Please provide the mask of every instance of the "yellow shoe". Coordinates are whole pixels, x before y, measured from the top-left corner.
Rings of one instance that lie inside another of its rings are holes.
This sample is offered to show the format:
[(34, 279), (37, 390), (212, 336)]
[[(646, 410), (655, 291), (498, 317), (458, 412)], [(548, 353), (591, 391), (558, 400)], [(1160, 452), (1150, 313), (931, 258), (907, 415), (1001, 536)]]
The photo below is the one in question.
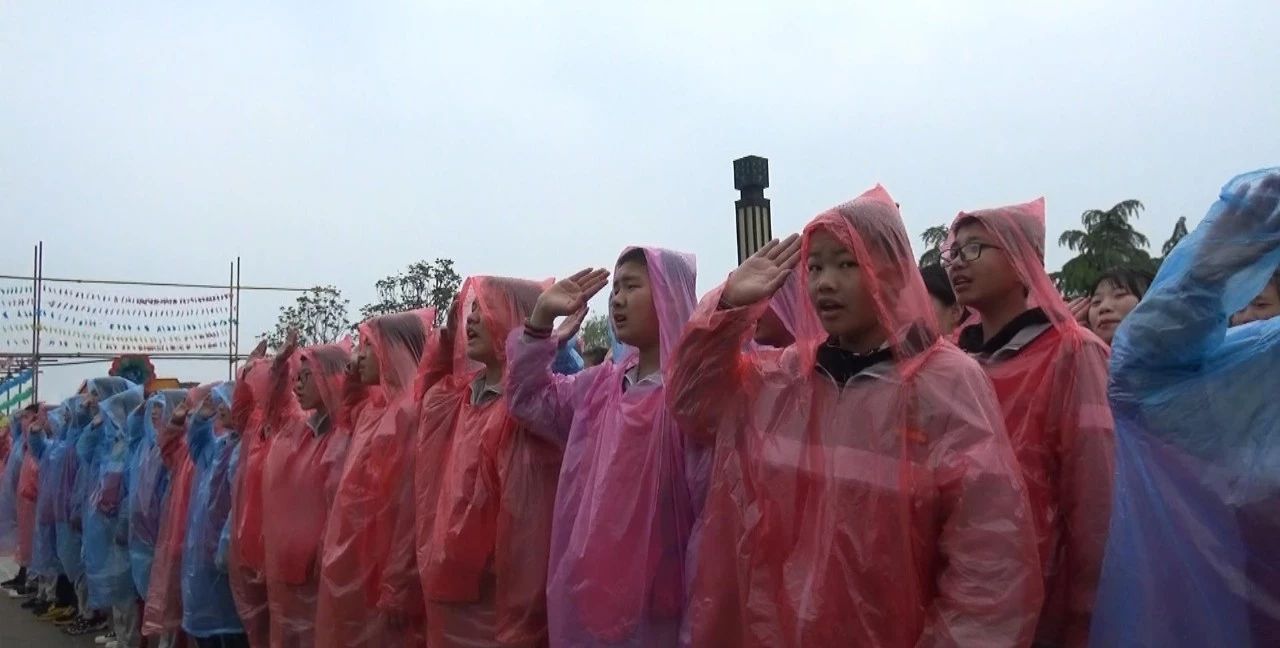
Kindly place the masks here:
[(62, 618), (67, 615), (72, 614), (72, 607), (52, 607), (42, 615), (38, 617), (39, 620), (47, 622)]
[(53, 621), (54, 625), (59, 626), (69, 626), (80, 620), (79, 613), (72, 607), (65, 616), (58, 618)]

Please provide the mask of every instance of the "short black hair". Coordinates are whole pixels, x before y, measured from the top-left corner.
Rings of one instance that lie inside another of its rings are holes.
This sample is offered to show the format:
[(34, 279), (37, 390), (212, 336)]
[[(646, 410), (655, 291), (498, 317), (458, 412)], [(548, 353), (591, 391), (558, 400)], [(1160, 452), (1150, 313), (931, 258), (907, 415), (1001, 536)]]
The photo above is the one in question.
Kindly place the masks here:
[(948, 275), (940, 264), (929, 264), (920, 268), (921, 276), (930, 295), (947, 306), (953, 306), (956, 302), (956, 297)]
[(1092, 296), (1104, 281), (1115, 286), (1123, 288), (1140, 300), (1144, 297), (1154, 279), (1154, 274), (1145, 269), (1123, 266), (1119, 266), (1106, 271), (1095, 281), (1088, 294)]
[(644, 249), (637, 247), (629, 250), (620, 256), (615, 266), (616, 268), (628, 263), (634, 263), (647, 268), (648, 262)]

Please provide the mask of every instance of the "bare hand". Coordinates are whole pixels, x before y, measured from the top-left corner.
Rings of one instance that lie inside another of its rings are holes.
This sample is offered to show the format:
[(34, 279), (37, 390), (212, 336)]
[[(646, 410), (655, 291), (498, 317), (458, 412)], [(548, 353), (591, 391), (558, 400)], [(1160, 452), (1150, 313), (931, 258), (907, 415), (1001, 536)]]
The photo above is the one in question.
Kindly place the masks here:
[(608, 270), (588, 268), (580, 271), (569, 277), (561, 280), (542, 293), (530, 319), (537, 326), (551, 328), (556, 318), (572, 315), (583, 308), (590, 299), (607, 285), (609, 274)]
[(247, 359), (250, 360), (265, 358), (268, 347), (267, 341), (263, 338), (250, 353)]
[(101, 425), (103, 421), (101, 413), (99, 413), (92, 419), (91, 424), (93, 427), (97, 427)]
[(562, 345), (574, 337), (579, 331), (589, 312), (588, 308), (585, 307), (565, 318), (555, 330), (554, 336), (558, 344)]
[(183, 401), (176, 406), (171, 414), (170, 424), (179, 426), (183, 425), (189, 413), (189, 406), (187, 402)]
[(734, 270), (726, 282), (722, 295), (722, 300), (731, 306), (746, 306), (758, 303), (772, 296), (788, 279), (792, 270), (798, 262), (801, 248), (801, 238), (794, 234), (781, 241), (772, 240)]

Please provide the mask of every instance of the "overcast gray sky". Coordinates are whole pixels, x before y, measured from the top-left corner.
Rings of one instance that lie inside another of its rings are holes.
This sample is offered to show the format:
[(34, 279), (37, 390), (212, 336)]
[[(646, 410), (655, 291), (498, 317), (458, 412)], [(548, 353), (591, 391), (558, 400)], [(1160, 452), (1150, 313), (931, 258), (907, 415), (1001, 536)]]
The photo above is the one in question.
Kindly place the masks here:
[[(911, 233), (948, 221), (957, 211), (1048, 196), (1050, 237), (1077, 224), (1080, 211), (1136, 197), (1148, 206), (1139, 224), (1159, 246), (1180, 214), (1197, 221), (1222, 183), (1235, 173), (1280, 162), (1280, 84), (1276, 80), (1280, 10), (1274, 0), (1232, 2), (1075, 0), (1070, 2), (741, 3), (501, 3), (488, 8), (377, 2), (64, 3), (11, 1), (0, 6), (0, 216), (5, 245), (0, 274), (29, 274), (31, 244), (44, 240), (48, 276), (223, 282), (229, 260), (243, 256), (245, 283), (291, 285), (336, 284), (356, 307), (373, 299), (373, 282), (419, 258), (451, 257), (461, 272), (544, 277), (611, 262), (626, 243), (654, 243), (698, 253), (701, 290), (722, 280), (735, 258), (730, 160), (749, 153), (770, 157), (776, 235), (799, 229), (812, 215), (881, 181), (901, 204)], [(269, 327), (287, 295), (245, 297), (244, 340)], [(160, 364), (160, 374), (202, 380), (225, 375), (225, 365)], [(47, 375), (45, 397), (59, 396), (95, 370), (63, 368)], [(1051, 269), (1070, 257), (1058, 249), (1048, 254)]]

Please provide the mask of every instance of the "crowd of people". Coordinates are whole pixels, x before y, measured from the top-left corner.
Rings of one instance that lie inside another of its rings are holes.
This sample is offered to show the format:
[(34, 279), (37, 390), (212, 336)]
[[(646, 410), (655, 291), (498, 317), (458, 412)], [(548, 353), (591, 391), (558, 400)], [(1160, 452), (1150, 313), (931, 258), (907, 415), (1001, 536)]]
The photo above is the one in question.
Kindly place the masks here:
[[(11, 418), (0, 446), (0, 553), (13, 553), (22, 571), (4, 586), (34, 614), (110, 646), (394, 647), (683, 646), (1280, 646), (1280, 410), (1275, 371), (1280, 333), (1280, 168), (1230, 180), (1202, 223), (1165, 259), (1156, 278), (1138, 268), (1113, 268), (1082, 301), (1066, 302), (1045, 271), (1044, 201), (958, 213), (937, 266), (918, 267), (896, 203), (880, 185), (812, 219), (801, 233), (770, 242), (699, 299), (694, 256), (661, 248), (628, 247), (610, 270), (589, 268), (557, 281), (471, 276), (440, 325), (430, 309), (380, 316), (358, 326), (358, 342), (255, 350), (233, 381), (160, 391), (113, 377), (93, 378), (65, 401), (35, 403)], [(591, 298), (607, 286), (613, 348), (578, 351), (574, 341)]]

